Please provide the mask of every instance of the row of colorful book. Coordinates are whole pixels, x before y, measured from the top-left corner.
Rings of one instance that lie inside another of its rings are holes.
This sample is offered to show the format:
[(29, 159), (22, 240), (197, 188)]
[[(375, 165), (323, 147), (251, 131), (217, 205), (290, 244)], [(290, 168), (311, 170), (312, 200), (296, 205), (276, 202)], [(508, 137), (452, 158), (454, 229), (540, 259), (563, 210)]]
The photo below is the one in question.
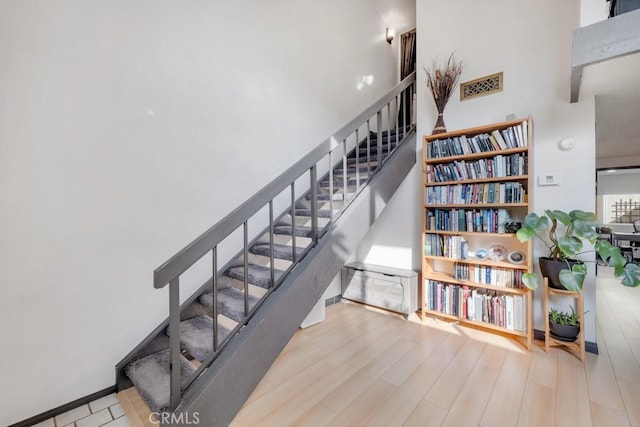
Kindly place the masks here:
[(426, 280), (425, 286), (426, 294), (426, 309), (472, 321), (488, 323), (510, 330), (526, 332), (527, 318), (527, 295), (501, 294), (495, 291), (448, 284), (432, 280)]
[(427, 182), (431, 183), (464, 180), (526, 175), (528, 172), (528, 158), (527, 154), (513, 154), (509, 155), (498, 155), (492, 158), (469, 161), (463, 160), (445, 164), (428, 164), (426, 169), (427, 177)]

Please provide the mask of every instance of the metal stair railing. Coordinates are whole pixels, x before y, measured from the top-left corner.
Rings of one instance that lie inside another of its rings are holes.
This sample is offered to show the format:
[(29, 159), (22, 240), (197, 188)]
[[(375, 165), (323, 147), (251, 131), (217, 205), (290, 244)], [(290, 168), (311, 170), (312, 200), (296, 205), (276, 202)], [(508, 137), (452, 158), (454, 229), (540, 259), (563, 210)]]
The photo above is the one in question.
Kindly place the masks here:
[[(220, 221), (198, 237), (154, 271), (154, 287), (159, 289), (169, 285), (169, 310), (170, 386), (170, 410), (174, 410), (179, 404), (183, 392), (200, 373), (210, 365), (223, 347), (249, 320), (259, 305), (250, 310), (248, 300), (248, 261), (252, 238), (249, 232), (249, 220), (261, 210), (268, 210), (267, 230), (271, 252), (269, 265), (271, 282), (270, 287), (262, 299), (274, 292), (282, 278), (276, 282), (273, 254), (275, 222), (289, 212), (291, 216), (293, 262), (290, 271), (300, 260), (296, 253), (296, 203), (301, 199), (295, 194), (302, 177), (307, 184), (302, 186), (309, 198), (311, 215), (311, 247), (317, 242), (363, 187), (360, 175), (360, 164), (367, 162), (367, 179), (377, 172), (415, 127), (412, 122), (416, 75), (415, 71), (387, 94), (330, 137)], [(181, 349), (180, 332), (180, 277), (195, 264), (207, 256), (211, 256), (213, 297), (213, 355), (199, 367), (188, 382), (181, 387), (180, 366)], [(242, 254), (244, 271), (245, 312), (244, 319), (220, 344), (218, 337), (217, 300), (218, 282), (219, 245), (235, 232), (240, 230), (242, 234)], [(320, 174), (329, 179), (328, 200), (330, 215), (329, 223), (321, 229), (318, 225), (318, 178)], [(348, 199), (348, 157), (353, 151), (350, 147), (355, 144), (356, 166), (356, 189)], [(277, 217), (274, 210), (279, 209), (275, 199), (289, 188), (291, 194), (290, 203)], [(334, 215), (334, 191), (342, 191), (343, 205)], [(372, 171), (371, 134), (376, 133), (376, 168)], [(334, 168), (339, 167), (341, 162), (343, 178), (340, 186), (334, 186)], [(366, 158), (360, 159), (361, 134), (366, 132)], [(383, 151), (385, 133), (386, 137), (386, 155)]]

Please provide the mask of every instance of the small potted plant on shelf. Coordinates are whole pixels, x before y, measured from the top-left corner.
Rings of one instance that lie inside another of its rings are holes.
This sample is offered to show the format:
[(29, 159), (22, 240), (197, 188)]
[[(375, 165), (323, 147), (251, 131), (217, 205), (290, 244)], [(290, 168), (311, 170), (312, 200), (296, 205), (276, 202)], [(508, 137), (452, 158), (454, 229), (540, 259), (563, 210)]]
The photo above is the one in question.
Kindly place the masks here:
[(562, 341), (571, 342), (575, 341), (580, 331), (580, 318), (571, 305), (571, 313), (563, 312), (553, 308), (550, 309), (548, 315), (549, 327), (549, 331), (552, 336), (553, 337)]
[[(583, 252), (584, 242), (590, 243), (603, 261), (609, 266), (614, 268), (614, 276), (621, 279), (621, 283), (626, 286), (635, 287), (640, 285), (640, 269), (636, 264), (628, 263), (618, 248), (613, 246), (607, 241), (598, 241), (596, 229), (599, 225), (595, 214), (579, 210), (574, 210), (568, 213), (560, 210), (546, 210), (544, 215), (529, 213), (525, 218), (520, 229), (516, 233), (517, 238), (523, 243), (536, 237), (542, 241), (548, 249), (548, 255), (539, 258), (539, 263), (542, 275), (548, 278), (549, 286), (574, 292), (581, 292), (587, 272), (587, 266), (584, 261), (579, 260), (578, 256), (588, 251)], [(524, 284), (531, 289), (536, 289), (539, 281), (536, 273), (526, 273), (523, 278)]]

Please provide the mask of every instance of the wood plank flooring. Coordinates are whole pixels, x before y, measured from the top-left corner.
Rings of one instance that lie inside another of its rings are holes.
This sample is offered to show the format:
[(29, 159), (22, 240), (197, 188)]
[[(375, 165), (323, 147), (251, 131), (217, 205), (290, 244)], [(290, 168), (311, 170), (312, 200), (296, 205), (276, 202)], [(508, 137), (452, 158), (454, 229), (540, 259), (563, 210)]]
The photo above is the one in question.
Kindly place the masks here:
[(546, 354), (538, 341), (530, 353), (512, 339), (461, 326), (430, 319), (422, 322), (414, 315), (407, 321), (398, 316), (352, 303), (341, 303), (328, 307), (325, 321), (297, 332), (232, 423), (233, 427), (256, 426), (525, 426), (640, 426), (640, 288), (629, 289), (610, 279), (599, 277), (597, 285), (597, 339), (600, 355), (587, 353), (585, 364), (563, 349), (553, 348)]

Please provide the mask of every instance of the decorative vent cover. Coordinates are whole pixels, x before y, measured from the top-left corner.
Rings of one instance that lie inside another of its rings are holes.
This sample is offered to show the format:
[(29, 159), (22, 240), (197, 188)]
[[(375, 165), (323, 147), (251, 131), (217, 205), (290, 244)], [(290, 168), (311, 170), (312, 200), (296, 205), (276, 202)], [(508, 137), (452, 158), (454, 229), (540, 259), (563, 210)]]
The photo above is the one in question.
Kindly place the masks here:
[(503, 90), (503, 72), (502, 72), (487, 76), (460, 84), (460, 99), (465, 100), (481, 96), (483, 96), (499, 92)]

